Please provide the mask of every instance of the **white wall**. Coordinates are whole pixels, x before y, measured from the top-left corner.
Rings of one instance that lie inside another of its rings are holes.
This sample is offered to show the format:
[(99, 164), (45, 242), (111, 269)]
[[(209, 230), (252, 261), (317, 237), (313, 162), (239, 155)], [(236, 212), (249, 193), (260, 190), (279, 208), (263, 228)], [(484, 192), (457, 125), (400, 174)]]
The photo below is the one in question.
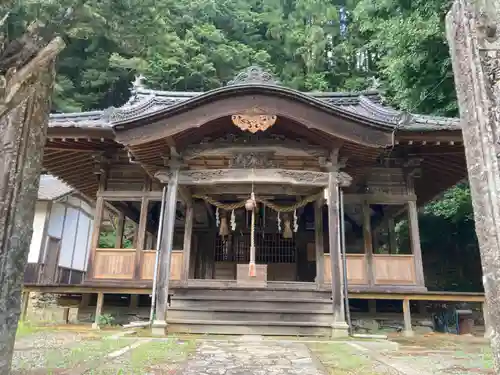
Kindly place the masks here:
[(61, 242), (61, 246), (59, 258), (59, 266), (71, 268), (73, 252), (77, 230), (79, 217), (80, 213), (79, 210), (71, 207), (67, 207), (66, 214)]
[(61, 239), (61, 247), (59, 257), (59, 266), (84, 271), (86, 270), (88, 258), (92, 225), (92, 207), (85, 202), (75, 197), (66, 197), (60, 202), (54, 203), (51, 210), (47, 232), (46, 235)]
[(28, 258), (28, 263), (38, 263), (40, 254), (46, 219), (48, 208), (48, 202), (43, 201), (36, 202), (34, 218), (33, 223), (33, 231)]

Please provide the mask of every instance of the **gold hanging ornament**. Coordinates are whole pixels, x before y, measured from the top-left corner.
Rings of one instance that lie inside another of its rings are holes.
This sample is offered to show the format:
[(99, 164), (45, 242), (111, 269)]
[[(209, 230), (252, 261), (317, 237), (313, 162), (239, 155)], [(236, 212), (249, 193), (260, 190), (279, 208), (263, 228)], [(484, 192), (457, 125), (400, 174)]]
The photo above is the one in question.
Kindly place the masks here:
[(268, 114), (263, 110), (257, 107), (253, 107), (253, 108), (241, 114), (236, 114), (232, 115), (232, 123), (244, 131), (248, 131), (252, 133), (256, 133), (258, 131), (264, 131), (275, 124), (278, 116)]

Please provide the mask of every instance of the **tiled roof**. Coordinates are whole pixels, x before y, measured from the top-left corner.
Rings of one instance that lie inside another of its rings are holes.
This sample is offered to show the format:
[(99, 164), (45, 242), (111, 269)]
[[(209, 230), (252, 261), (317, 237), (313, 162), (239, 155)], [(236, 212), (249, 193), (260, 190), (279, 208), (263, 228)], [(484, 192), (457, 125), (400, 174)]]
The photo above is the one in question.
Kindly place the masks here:
[[(401, 130), (417, 131), (450, 130), (459, 129), (459, 119), (406, 113), (383, 105), (381, 95), (375, 91), (354, 93), (330, 92), (309, 92), (301, 94), (326, 103), (330, 108), (352, 113), (353, 115), (360, 116), (369, 120), (395, 127)], [(206, 93), (202, 92), (186, 92), (164, 91), (146, 89), (140, 86), (135, 86), (127, 103), (118, 108), (109, 108), (105, 110), (77, 113), (50, 115), (50, 127), (73, 127), (111, 129), (115, 123), (134, 119), (172, 107), (182, 102), (186, 102)], [(234, 85), (233, 87), (244, 85)]]
[(47, 200), (52, 201), (56, 199), (60, 198), (71, 193), (74, 189), (65, 183), (61, 181), (55, 177), (51, 175), (41, 175), (40, 179), (40, 183), (38, 191), (38, 200)]

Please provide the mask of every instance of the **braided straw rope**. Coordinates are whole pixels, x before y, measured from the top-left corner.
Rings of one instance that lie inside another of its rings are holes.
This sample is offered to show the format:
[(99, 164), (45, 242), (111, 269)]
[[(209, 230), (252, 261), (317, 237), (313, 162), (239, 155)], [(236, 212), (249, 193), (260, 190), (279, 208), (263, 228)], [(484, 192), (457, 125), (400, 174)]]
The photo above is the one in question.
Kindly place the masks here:
[[(322, 190), (321, 192), (311, 195), (296, 203), (290, 206), (284, 206), (275, 204), (265, 199), (257, 197), (255, 198), (257, 202), (261, 203), (277, 212), (283, 213), (287, 213), (292, 212), (299, 208), (303, 207), (309, 203), (313, 202), (323, 196)], [(247, 200), (242, 201), (230, 204), (225, 204), (215, 200), (209, 196), (201, 195), (193, 195), (193, 198), (202, 199), (207, 202), (216, 207), (228, 211), (236, 209), (243, 208)]]

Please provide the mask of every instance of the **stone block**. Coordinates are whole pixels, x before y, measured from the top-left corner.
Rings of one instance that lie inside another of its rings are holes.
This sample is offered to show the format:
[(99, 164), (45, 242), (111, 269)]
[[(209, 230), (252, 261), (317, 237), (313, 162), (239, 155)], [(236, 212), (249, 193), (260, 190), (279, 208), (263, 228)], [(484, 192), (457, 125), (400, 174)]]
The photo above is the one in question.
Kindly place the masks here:
[(267, 287), (267, 265), (263, 264), (255, 264), (255, 276), (249, 276), (249, 264), (237, 264), (237, 284), (240, 286), (246, 286)]

